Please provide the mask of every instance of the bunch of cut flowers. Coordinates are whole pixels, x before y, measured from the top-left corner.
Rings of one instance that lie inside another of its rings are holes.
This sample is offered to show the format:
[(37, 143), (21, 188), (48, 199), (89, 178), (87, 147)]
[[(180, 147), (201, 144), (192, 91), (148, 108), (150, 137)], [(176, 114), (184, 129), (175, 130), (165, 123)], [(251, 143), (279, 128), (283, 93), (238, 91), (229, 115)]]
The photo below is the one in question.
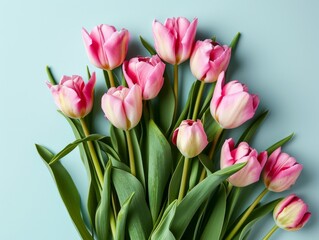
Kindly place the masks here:
[[(284, 138), (263, 151), (257, 151), (251, 144), (251, 140), (267, 115), (267, 110), (255, 116), (259, 103), (259, 97), (249, 92), (248, 87), (236, 80), (227, 81), (227, 69), (240, 35), (236, 35), (229, 45), (221, 45), (215, 38), (195, 41), (198, 19), (190, 21), (183, 17), (167, 19), (164, 24), (154, 20), (153, 27), (154, 47), (140, 36), (141, 44), (149, 51), (150, 56), (139, 56), (126, 60), (130, 36), (126, 28), (118, 31), (112, 26), (103, 24), (97, 26), (89, 33), (85, 28), (81, 31), (87, 55), (94, 66), (102, 70), (105, 82), (105, 93), (101, 99), (94, 100), (94, 90), (97, 76), (87, 68), (88, 81), (77, 75), (63, 76), (58, 84), (48, 66), (47, 71), (49, 80), (48, 85), (60, 113), (70, 125), (76, 139), (56, 154), (37, 143), (36, 148), (54, 178), (61, 197), (72, 220), (81, 237), (86, 240), (129, 239), (135, 240), (152, 239), (201, 239), (214, 240), (247, 239), (256, 222), (272, 212), (275, 224), (263, 239), (268, 239), (279, 228), (292, 231), (302, 228), (311, 216), (306, 203), (294, 194), (267, 202), (263, 200), (266, 194), (286, 191), (295, 183), (301, 172), (303, 166), (282, 150), (282, 146), (291, 139), (292, 135)], [(85, 197), (80, 194), (70, 174), (60, 161), (75, 148), (79, 149), (79, 158), (87, 171), (88, 193)], [(103, 113), (110, 126), (108, 136), (94, 132), (97, 115)], [(188, 64), (195, 80), (179, 79), (182, 64)], [(246, 190), (249, 185), (258, 183), (261, 178), (265, 186), (259, 195)], [(249, 120), (239, 139), (234, 141), (231, 131)], [(179, 89), (179, 82), (192, 81), (190, 89)], [(189, 90), (188, 97), (184, 104), (180, 93)], [(93, 104), (100, 104), (100, 111), (92, 112)], [(246, 209), (243, 203), (248, 194), (250, 204)]]

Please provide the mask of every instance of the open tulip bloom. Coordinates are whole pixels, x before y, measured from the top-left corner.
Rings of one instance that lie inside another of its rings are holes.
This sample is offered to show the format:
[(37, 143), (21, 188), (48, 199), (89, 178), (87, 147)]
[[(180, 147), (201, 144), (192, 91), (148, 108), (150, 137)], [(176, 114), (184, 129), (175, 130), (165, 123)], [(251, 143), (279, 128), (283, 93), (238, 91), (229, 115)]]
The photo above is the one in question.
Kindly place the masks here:
[[(62, 200), (81, 238), (87, 240), (126, 239), (138, 240), (177, 239), (225, 240), (247, 239), (256, 222), (272, 212), (276, 225), (263, 239), (269, 239), (276, 229), (295, 230), (302, 228), (311, 216), (307, 204), (295, 195), (291, 195), (283, 200), (275, 195), (292, 187), (301, 173), (302, 165), (282, 150), (293, 135), (286, 137), (265, 149), (255, 150), (252, 139), (269, 111), (257, 112), (259, 96), (249, 93), (247, 86), (236, 80), (228, 81), (227, 68), (231, 63), (232, 49), (238, 44), (239, 32), (229, 45), (207, 39), (195, 41), (198, 19), (191, 21), (183, 17), (167, 18), (164, 24), (156, 20), (152, 24), (154, 44), (149, 43), (141, 37), (141, 42), (151, 56), (139, 56), (125, 60), (128, 48), (129, 32), (125, 29), (118, 31), (113, 26), (102, 24), (95, 27), (90, 33), (83, 28), (82, 33), (84, 47), (93, 66), (101, 69), (103, 75), (96, 74), (87, 68), (88, 82), (78, 75), (64, 76), (58, 84), (48, 67), (49, 82), (47, 83), (57, 107), (70, 125), (75, 135), (75, 140), (60, 151), (54, 153), (44, 146), (35, 144), (38, 152), (54, 178)], [(82, 161), (78, 160), (72, 164), (84, 164), (89, 188), (87, 198), (80, 194), (73, 179), (61, 162), (74, 148), (79, 148)], [(246, 207), (241, 204), (242, 198), (249, 199), (251, 191), (242, 191), (246, 186), (258, 183), (261, 178), (266, 188)], [(102, 81), (99, 76), (105, 76), (106, 87), (102, 87), (103, 97), (97, 98), (94, 93), (95, 82)], [(183, 64), (189, 67), (194, 76), (192, 80), (183, 74), (180, 80), (177, 66)], [(178, 81), (192, 81), (190, 90), (183, 84), (183, 89), (178, 88)], [(239, 128), (236, 133), (242, 132), (235, 144), (233, 137), (233, 128)], [(275, 200), (268, 202), (263, 200), (266, 194), (272, 195)], [(180, 91), (189, 91), (187, 99), (181, 99)], [(103, 123), (96, 121), (100, 115), (105, 117)], [(100, 126), (107, 135), (97, 132)]]

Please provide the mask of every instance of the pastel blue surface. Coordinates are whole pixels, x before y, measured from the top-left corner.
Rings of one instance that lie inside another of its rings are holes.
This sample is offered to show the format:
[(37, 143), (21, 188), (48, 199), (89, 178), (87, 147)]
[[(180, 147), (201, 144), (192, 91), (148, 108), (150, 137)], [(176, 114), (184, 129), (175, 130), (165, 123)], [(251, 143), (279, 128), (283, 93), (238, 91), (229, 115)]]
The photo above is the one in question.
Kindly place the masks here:
[[(95, 0), (90, 1), (66, 0), (0, 0), (0, 28), (1, 32), (0, 49), (1, 86), (0, 103), (1, 114), (0, 123), (1, 142), (0, 191), (0, 239), (7, 240), (80, 239), (61, 200), (55, 185), (48, 171), (35, 150), (34, 143), (40, 143), (57, 151), (74, 139), (71, 129), (58, 113), (45, 83), (47, 79), (44, 68), (48, 63), (52, 67), (56, 76), (77, 74), (84, 75), (86, 64), (98, 72), (99, 83), (103, 84), (101, 72), (89, 64), (83, 45), (81, 35), (81, 27), (92, 29), (96, 24), (105, 23), (130, 30), (132, 39), (129, 57), (145, 53), (138, 41), (139, 34), (152, 42), (152, 22), (154, 18), (162, 22), (168, 17), (184, 16), (190, 19), (198, 17), (199, 21), (197, 39), (203, 39), (215, 35), (220, 42), (227, 44), (238, 30), (243, 34), (231, 68), (231, 77), (247, 84), (252, 92), (257, 93), (261, 99), (261, 107), (270, 109), (271, 113), (256, 138), (254, 146), (261, 151), (276, 141), (295, 131), (297, 137), (283, 149), (305, 166), (298, 183), (290, 190), (280, 195), (284, 196), (291, 192), (297, 193), (308, 203), (313, 214), (310, 221), (303, 230), (293, 233), (281, 231), (276, 232), (273, 239), (312, 239), (319, 234), (318, 222), (319, 180), (318, 136), (319, 132), (319, 93), (318, 65), (319, 47), (318, 13), (319, 2), (314, 0), (307, 1), (289, 0), (275, 1), (235, 0), (217, 1), (213, 0), (181, 1), (162, 0), (158, 1), (117, 1)], [(76, 152), (63, 161), (82, 190), (86, 190), (86, 176)], [(253, 234), (251, 239), (260, 239), (269, 230), (273, 223), (270, 216)], [(106, 125), (102, 117), (98, 121), (101, 131), (105, 131)], [(193, 81), (193, 77), (187, 76), (184, 81)], [(266, 199), (272, 199), (277, 195), (269, 194)]]

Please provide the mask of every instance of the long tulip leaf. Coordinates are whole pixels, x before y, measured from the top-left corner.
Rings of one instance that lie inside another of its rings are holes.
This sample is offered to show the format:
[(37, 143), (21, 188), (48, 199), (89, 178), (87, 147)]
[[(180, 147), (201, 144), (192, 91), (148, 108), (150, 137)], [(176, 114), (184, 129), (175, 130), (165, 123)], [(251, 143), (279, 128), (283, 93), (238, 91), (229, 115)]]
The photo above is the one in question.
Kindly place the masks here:
[(147, 146), (148, 176), (148, 195), (149, 203), (153, 221), (155, 223), (161, 208), (161, 204), (163, 200), (163, 196), (170, 174), (172, 171), (172, 158), (170, 145), (160, 130), (151, 119), (148, 124)]
[(292, 134), (291, 134), (288, 136), (277, 142), (271, 146), (266, 150), (269, 156), (272, 152), (273, 152), (278, 148), (282, 146), (293, 138), (294, 134), (293, 132)]
[(82, 238), (82, 239), (87, 240), (94, 240), (91, 234), (88, 230), (86, 226), (82, 217), (81, 208), (81, 201), (80, 196), (76, 187), (70, 175), (60, 162), (55, 163), (57, 164), (52, 165), (48, 164), (54, 155), (49, 150), (42, 146), (36, 144), (36, 148), (39, 154), (48, 168), (51, 174), (54, 179), (61, 197), (73, 222)]
[(80, 139), (75, 140), (74, 142), (69, 144), (52, 158), (49, 164), (51, 165), (55, 163), (59, 160), (65, 156), (73, 150), (81, 143), (89, 141), (92, 141), (99, 140), (105, 137), (105, 136), (98, 134), (92, 134), (87, 137)]

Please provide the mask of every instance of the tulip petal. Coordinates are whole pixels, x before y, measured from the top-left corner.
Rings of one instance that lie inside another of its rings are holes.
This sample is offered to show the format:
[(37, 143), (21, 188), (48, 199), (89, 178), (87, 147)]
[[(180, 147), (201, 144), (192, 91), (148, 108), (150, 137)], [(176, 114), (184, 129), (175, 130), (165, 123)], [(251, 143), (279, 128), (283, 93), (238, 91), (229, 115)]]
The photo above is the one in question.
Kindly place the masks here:
[(155, 20), (153, 23), (153, 34), (155, 42), (155, 48), (159, 56), (165, 61), (171, 64), (176, 64), (175, 45), (175, 40), (174, 36), (171, 32), (171, 31)]

